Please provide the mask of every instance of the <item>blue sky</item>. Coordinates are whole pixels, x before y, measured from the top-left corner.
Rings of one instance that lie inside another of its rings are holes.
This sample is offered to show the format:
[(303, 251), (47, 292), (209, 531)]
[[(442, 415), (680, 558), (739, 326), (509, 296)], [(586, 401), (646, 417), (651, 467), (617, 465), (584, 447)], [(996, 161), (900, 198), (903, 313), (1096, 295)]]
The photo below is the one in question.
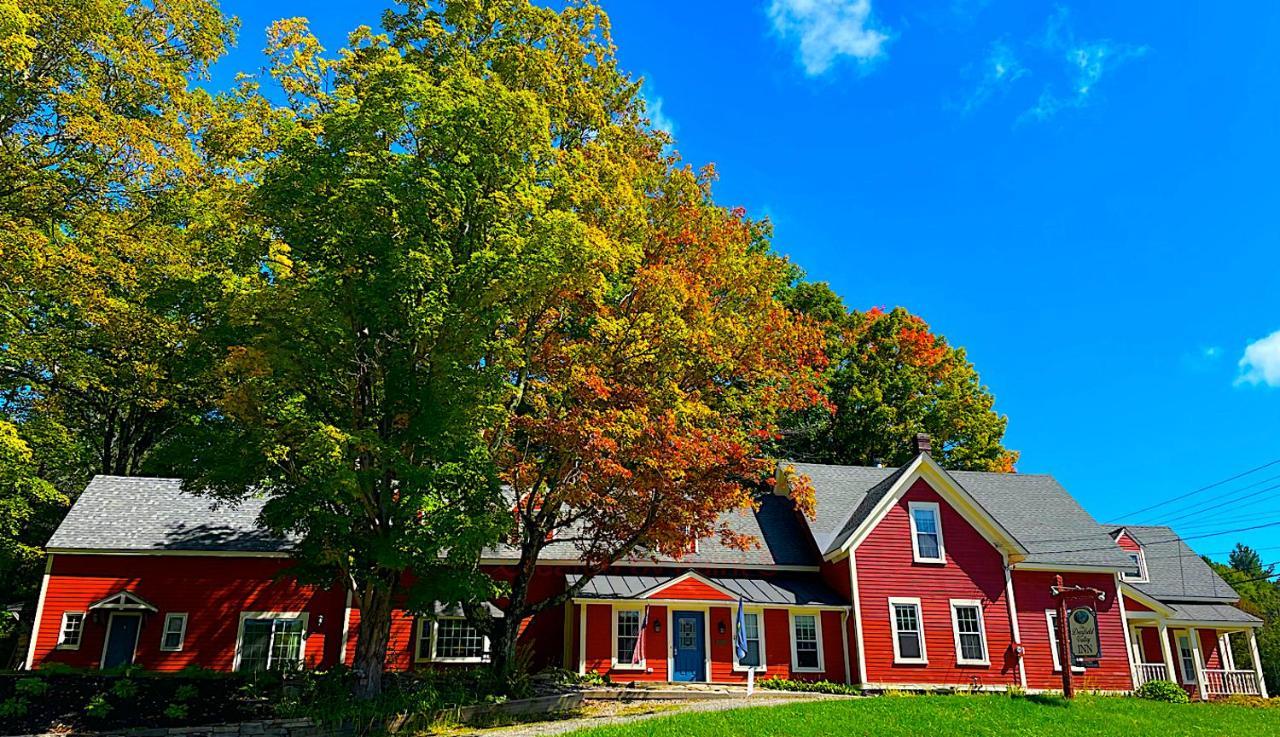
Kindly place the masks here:
[[(645, 79), (656, 122), (674, 132), (681, 155), (697, 165), (713, 161), (720, 171), (717, 199), (774, 221), (776, 247), (858, 307), (905, 305), (967, 351), (1010, 420), (1006, 444), (1022, 452), (1019, 471), (1053, 473), (1098, 518), (1107, 521), (1280, 458), (1280, 177), (1280, 3), (1030, 2), (1011, 0), (732, 0), (669, 3), (605, 0), (624, 68)], [(378, 6), (355, 3), (223, 1), (243, 22), (239, 48), (215, 69), (215, 86), (261, 66), (265, 26), (277, 17), (307, 15), (326, 46), (337, 49), (351, 27), (378, 22)], [(1186, 535), (1280, 522), (1279, 488), (1240, 501), (1239, 513), (1178, 521)], [(1280, 475), (1280, 464), (1131, 519), (1157, 523), (1176, 517), (1183, 504), (1229, 498), (1233, 491)], [(1237, 538), (1264, 548), (1263, 560), (1280, 560), (1280, 526), (1192, 541), (1203, 552), (1227, 551)], [(1240, 492), (1241, 497), (1280, 483), (1280, 478)]]

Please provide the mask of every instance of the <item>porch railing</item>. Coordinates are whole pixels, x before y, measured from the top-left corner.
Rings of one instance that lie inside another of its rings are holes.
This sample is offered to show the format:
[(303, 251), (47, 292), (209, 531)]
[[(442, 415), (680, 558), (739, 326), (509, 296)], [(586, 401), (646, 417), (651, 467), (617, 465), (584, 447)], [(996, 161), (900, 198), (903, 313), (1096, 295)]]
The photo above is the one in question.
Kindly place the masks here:
[(1139, 686), (1153, 680), (1168, 680), (1168, 676), (1166, 666), (1162, 663), (1139, 663)]
[(1261, 695), (1255, 672), (1248, 670), (1204, 669), (1204, 675), (1206, 686), (1206, 691), (1209, 696), (1221, 696), (1237, 694), (1250, 695)]

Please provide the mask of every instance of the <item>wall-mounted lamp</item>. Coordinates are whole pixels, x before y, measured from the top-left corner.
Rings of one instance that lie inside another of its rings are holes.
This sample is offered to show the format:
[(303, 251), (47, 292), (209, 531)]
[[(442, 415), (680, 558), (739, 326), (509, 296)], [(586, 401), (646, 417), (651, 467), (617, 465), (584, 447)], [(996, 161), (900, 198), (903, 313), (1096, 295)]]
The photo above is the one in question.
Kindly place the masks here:
[(660, 619), (654, 618), (654, 626), (653, 628), (655, 633), (661, 633), (662, 629), (662, 624)]
[(722, 620), (718, 622), (718, 633), (723, 636), (726, 632), (726, 623)]

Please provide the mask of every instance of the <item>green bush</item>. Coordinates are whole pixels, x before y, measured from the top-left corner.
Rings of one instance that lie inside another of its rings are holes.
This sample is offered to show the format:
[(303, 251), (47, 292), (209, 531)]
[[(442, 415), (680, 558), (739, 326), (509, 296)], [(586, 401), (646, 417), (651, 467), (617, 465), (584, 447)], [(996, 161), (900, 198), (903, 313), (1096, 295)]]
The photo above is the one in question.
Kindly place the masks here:
[(171, 703), (163, 711), (164, 716), (170, 719), (179, 721), (187, 719), (188, 713), (188, 708), (186, 704), (178, 703)]
[(109, 716), (112, 710), (112, 706), (107, 700), (106, 695), (100, 693), (92, 697), (86, 705), (84, 710), (87, 716), (91, 718), (100, 720), (105, 719)]
[(139, 688), (137, 682), (127, 677), (119, 680), (114, 683), (111, 688), (111, 694), (117, 698), (123, 700), (129, 700), (133, 698), (138, 694)]
[(21, 695), (36, 698), (44, 696), (49, 689), (49, 684), (45, 681), (39, 678), (24, 678), (17, 681), (14, 686), (14, 690)]
[(815, 682), (790, 680), (774, 676), (760, 680), (756, 685), (761, 688), (775, 690), (841, 695), (857, 695), (862, 692), (858, 687), (846, 684), (836, 683), (824, 680)]
[(192, 684), (183, 684), (176, 689), (174, 697), (177, 702), (188, 702), (198, 696), (199, 690)]
[(1166, 680), (1153, 680), (1145, 683), (1134, 692), (1136, 696), (1144, 699), (1169, 703), (1188, 703), (1190, 699), (1186, 691), (1176, 683)]
[(20, 718), (26, 715), (29, 708), (29, 704), (25, 699), (16, 696), (0, 703), (0, 719), (6, 718), (13, 719)]

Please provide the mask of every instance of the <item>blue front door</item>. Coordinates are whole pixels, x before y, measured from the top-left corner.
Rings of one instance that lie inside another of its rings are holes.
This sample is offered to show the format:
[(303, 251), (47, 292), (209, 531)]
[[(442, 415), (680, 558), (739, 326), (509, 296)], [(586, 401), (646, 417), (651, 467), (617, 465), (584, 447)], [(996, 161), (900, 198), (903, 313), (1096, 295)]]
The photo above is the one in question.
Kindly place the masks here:
[(685, 612), (677, 611), (672, 614), (673, 638), (673, 666), (672, 681), (705, 681), (705, 657), (704, 614), (700, 612)]
[(132, 665), (141, 622), (141, 616), (136, 614), (123, 614), (113, 613), (109, 618), (107, 636), (101, 665), (103, 669)]

